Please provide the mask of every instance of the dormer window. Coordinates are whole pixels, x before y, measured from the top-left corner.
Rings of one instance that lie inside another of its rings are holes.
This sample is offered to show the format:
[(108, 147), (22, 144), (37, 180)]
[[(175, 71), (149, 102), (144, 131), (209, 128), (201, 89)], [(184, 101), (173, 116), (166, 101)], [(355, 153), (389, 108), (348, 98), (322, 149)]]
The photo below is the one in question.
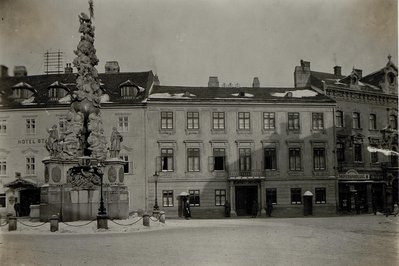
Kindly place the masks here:
[(351, 79), (351, 83), (352, 85), (356, 85), (358, 81), (358, 80), (356, 76), (352, 76)]
[(22, 82), (19, 83), (13, 86), (13, 98), (16, 99), (28, 99), (34, 95), (34, 92), (33, 87), (26, 83)]
[(49, 101), (53, 102), (57, 102), (62, 98), (63, 98), (67, 95), (69, 91), (65, 85), (57, 81), (55, 82), (49, 86), (48, 91), (48, 95)]
[(50, 101), (57, 101), (62, 98), (66, 96), (67, 95), (67, 91), (65, 89), (61, 88), (50, 88), (48, 91), (48, 96)]
[(137, 89), (135, 87), (131, 86), (124, 86), (122, 87), (121, 88), (121, 95), (123, 99), (134, 99), (137, 95)]
[(144, 89), (139, 87), (129, 80), (126, 81), (119, 85), (119, 87), (121, 91), (121, 95), (122, 99), (133, 99), (137, 98), (137, 95), (141, 93)]
[(395, 81), (395, 77), (396, 78), (394, 73), (391, 72), (387, 74), (387, 77), (389, 85), (394, 85)]

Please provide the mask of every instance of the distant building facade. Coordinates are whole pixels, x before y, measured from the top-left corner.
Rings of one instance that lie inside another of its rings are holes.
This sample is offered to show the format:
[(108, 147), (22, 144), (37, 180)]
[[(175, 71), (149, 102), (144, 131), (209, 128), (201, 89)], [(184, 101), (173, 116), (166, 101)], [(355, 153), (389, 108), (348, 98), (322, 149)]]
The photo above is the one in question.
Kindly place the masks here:
[(339, 194), (339, 210), (343, 212), (355, 212), (356, 201), (362, 211), (372, 212), (373, 206), (379, 210), (393, 209), (393, 205), (398, 203), (398, 158), (397, 154), (398, 148), (398, 69), (391, 61), (390, 55), (386, 66), (370, 74), (364, 76), (361, 69), (355, 69), (347, 76), (342, 75), (340, 66), (335, 66), (333, 73), (316, 72), (310, 69), (310, 62), (301, 61), (301, 65), (295, 68), (295, 87), (311, 86), (337, 101), (337, 105), (335, 112), (337, 171)]

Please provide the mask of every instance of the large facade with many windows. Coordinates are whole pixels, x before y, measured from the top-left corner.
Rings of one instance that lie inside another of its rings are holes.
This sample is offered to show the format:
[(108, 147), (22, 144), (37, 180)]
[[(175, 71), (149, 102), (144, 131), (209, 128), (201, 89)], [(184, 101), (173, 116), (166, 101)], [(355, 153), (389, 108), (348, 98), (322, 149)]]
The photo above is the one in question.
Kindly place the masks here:
[(223, 217), (226, 200), (230, 202), (232, 215), (251, 215), (255, 203), (258, 215), (264, 215), (268, 200), (274, 205), (273, 215), (284, 216), (304, 215), (304, 193), (310, 194), (313, 214), (318, 215), (334, 214), (336, 210), (336, 181), (334, 171), (335, 160), (334, 147), (334, 101), (324, 95), (309, 88), (298, 89), (290, 88), (269, 88), (251, 87), (247, 88), (154, 86), (147, 101), (147, 159), (148, 173), (157, 173), (157, 191), (155, 191), (155, 178), (149, 177), (147, 210), (154, 206), (155, 192), (160, 200), (162, 209), (172, 216), (181, 215), (182, 199), (188, 195), (193, 217)]

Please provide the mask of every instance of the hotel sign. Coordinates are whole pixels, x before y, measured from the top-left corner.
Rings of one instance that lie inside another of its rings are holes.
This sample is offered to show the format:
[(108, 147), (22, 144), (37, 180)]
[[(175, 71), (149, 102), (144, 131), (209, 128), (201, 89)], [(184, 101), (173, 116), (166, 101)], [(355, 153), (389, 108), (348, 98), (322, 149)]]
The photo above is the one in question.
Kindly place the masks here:
[(27, 144), (43, 144), (47, 142), (47, 140), (46, 139), (38, 138), (36, 139), (21, 139), (17, 140), (17, 143), (22, 145)]

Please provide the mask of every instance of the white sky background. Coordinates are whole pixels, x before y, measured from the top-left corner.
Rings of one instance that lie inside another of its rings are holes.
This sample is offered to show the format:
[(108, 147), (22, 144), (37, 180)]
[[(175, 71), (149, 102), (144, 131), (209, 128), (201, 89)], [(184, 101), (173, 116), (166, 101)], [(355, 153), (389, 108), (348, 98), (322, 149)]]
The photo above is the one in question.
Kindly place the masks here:
[[(312, 70), (332, 73), (334, 64), (341, 65), (343, 74), (349, 74), (353, 67), (362, 69), (365, 75), (386, 65), (388, 53), (392, 55), (393, 60), (397, 65), (398, 51), (398, 28), (397, 15), (398, 9), (396, 0), (201, 0), (94, 0), (96, 36), (95, 45), (100, 62), (96, 69), (103, 73), (105, 61), (115, 60), (119, 62), (122, 72), (153, 70), (158, 74), (162, 85), (191, 85), (206, 86), (210, 75), (217, 75), (221, 83), (238, 83), (243, 86), (250, 86), (254, 76), (258, 76), (262, 86), (294, 86), (293, 72), (300, 59), (310, 61)], [(9, 74), (15, 65), (26, 65), (29, 75), (42, 74), (44, 70), (43, 54), (47, 50), (64, 52), (64, 63), (72, 62), (79, 39), (77, 15), (82, 11), (88, 13), (88, 0), (0, 0), (0, 63), (9, 67)]]

